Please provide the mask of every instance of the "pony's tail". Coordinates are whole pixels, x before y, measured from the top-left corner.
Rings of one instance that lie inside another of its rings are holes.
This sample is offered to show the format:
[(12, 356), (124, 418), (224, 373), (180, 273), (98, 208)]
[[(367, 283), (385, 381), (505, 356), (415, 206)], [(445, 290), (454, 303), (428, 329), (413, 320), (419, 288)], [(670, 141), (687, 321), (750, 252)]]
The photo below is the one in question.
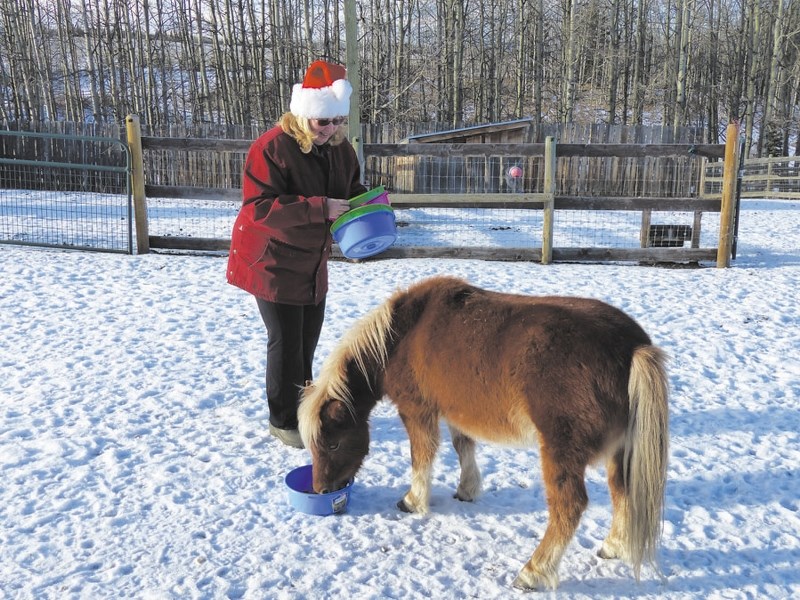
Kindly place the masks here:
[(627, 524), (628, 555), (631, 561), (636, 579), (640, 577), (641, 565), (646, 562), (653, 565), (660, 572), (656, 563), (656, 554), (663, 529), (663, 507), (668, 457), (668, 381), (665, 367), (666, 355), (656, 346), (643, 346), (636, 349), (633, 354), (628, 388), (630, 407), (630, 416), (626, 433), (624, 456), (625, 483), (628, 497)]

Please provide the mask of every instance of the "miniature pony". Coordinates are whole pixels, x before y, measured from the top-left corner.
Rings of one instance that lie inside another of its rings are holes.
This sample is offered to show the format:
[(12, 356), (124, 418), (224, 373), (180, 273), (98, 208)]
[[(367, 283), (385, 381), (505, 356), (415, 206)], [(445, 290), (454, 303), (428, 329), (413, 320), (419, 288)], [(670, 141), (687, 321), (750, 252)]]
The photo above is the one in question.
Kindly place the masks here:
[(384, 395), (395, 405), (409, 436), (411, 453), (411, 486), (398, 503), (400, 510), (424, 514), (428, 511), (432, 466), (440, 442), (439, 421), (446, 421), (462, 468), (455, 498), (470, 502), (480, 493), (481, 477), (475, 458), (475, 439), (524, 447), (538, 445), (549, 513), (545, 535), (513, 584), (522, 589), (557, 588), (559, 563), (588, 502), (584, 478), (587, 465), (605, 460), (613, 512), (610, 531), (598, 553), (602, 557), (628, 560), (638, 581), (642, 563), (653, 563), (661, 535), (668, 448), (668, 388), (664, 354), (632, 318), (602, 301), (572, 297), (540, 297), (506, 294), (479, 289), (459, 279), (436, 276), (398, 292), (358, 322), (327, 359), (317, 381), (305, 388), (299, 411), (300, 432), (313, 460), (313, 488), (319, 493), (341, 488), (357, 473), (369, 449), (369, 414)]

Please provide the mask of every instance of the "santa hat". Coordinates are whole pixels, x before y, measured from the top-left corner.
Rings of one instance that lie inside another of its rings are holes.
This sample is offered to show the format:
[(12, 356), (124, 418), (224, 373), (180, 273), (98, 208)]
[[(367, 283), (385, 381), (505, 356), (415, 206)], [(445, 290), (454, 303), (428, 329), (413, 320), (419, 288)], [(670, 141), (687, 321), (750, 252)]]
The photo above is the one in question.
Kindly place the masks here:
[(345, 116), (349, 114), (352, 86), (346, 79), (346, 70), (343, 66), (319, 60), (314, 62), (308, 67), (303, 82), (294, 85), (290, 105), (290, 112), (296, 116), (308, 118), (331, 118), (339, 116)]

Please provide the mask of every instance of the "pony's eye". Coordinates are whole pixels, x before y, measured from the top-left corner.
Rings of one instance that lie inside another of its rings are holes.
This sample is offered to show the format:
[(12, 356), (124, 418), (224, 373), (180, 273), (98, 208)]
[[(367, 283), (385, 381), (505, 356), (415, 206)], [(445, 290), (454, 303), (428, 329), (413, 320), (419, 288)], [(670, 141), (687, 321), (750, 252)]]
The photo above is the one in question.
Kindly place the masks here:
[(339, 449), (340, 443), (338, 442), (327, 445), (329, 451), (335, 451)]

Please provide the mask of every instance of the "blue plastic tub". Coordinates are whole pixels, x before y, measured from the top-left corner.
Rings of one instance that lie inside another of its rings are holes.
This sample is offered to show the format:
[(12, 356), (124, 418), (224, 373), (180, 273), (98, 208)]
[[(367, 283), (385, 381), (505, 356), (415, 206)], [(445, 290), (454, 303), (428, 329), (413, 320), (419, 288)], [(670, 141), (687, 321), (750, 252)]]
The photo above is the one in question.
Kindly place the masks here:
[(342, 489), (325, 494), (317, 494), (313, 492), (312, 481), (312, 465), (306, 465), (294, 469), (285, 476), (285, 481), (288, 491), (288, 499), (291, 506), (297, 510), (307, 514), (320, 516), (344, 513), (348, 505), (352, 486), (352, 481)]
[(393, 244), (397, 237), (396, 223), (393, 209), (389, 206), (384, 204), (366, 204), (345, 213), (336, 220), (331, 227), (331, 231), (343, 254), (348, 258), (364, 258), (375, 255), (383, 251)]

